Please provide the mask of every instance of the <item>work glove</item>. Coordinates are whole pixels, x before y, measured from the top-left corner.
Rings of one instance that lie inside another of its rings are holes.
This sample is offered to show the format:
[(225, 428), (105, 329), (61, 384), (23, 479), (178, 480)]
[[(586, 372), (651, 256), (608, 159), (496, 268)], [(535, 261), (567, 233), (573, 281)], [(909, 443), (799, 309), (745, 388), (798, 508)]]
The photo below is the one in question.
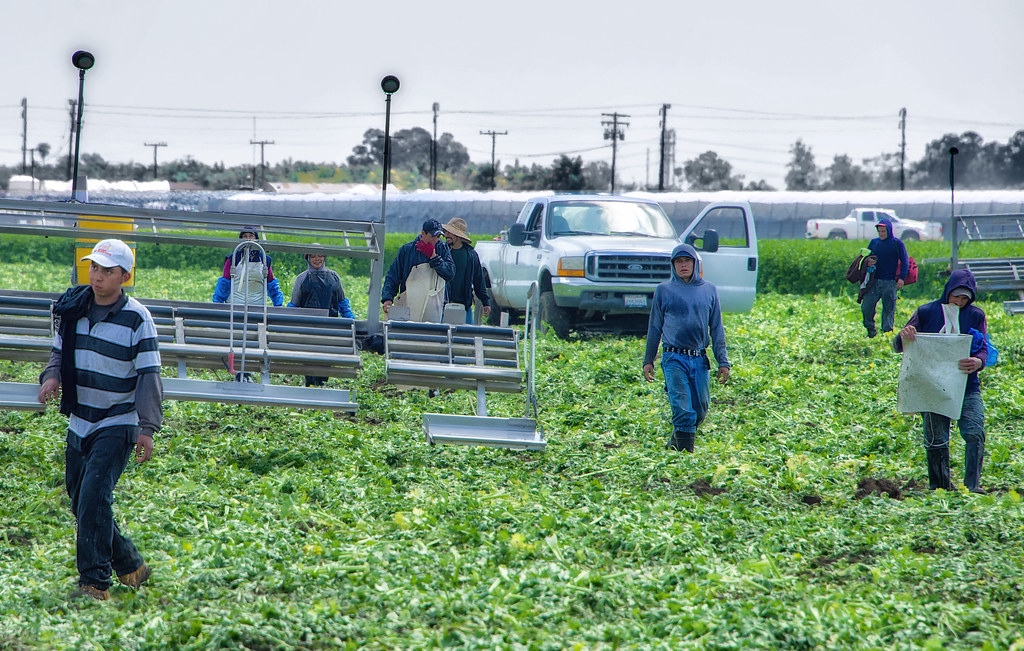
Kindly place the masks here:
[(434, 254), (435, 249), (435, 245), (424, 241), (423, 239), (417, 240), (415, 247), (418, 251), (424, 254), (427, 258), (431, 258)]

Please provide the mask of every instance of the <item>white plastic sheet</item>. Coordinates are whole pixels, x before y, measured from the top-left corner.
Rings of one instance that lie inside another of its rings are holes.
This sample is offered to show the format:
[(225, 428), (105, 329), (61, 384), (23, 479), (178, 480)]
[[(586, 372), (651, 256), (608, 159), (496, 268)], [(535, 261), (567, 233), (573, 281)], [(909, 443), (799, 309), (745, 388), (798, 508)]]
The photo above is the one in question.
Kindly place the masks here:
[(913, 342), (904, 341), (902, 361), (898, 377), (897, 408), (902, 413), (930, 412), (940, 414), (955, 420), (960, 418), (967, 377), (958, 367), (958, 360), (969, 357), (972, 336), (962, 334), (918, 334)]

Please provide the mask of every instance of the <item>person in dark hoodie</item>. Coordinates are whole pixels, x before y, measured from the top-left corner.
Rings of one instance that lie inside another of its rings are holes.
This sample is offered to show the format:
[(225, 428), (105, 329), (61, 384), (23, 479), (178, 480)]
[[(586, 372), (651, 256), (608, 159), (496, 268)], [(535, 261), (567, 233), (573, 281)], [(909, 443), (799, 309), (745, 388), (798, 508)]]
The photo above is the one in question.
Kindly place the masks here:
[[(356, 319), (345, 294), (340, 277), (335, 271), (327, 268), (325, 254), (316, 250), (312, 250), (304, 255), (308, 269), (299, 274), (294, 282), (291, 297), (287, 307), (327, 309), (329, 316)], [(305, 386), (323, 386), (328, 378), (320, 376), (305, 376)]]
[[(965, 442), (964, 486), (972, 492), (981, 492), (980, 480), (985, 448), (984, 410), (978, 373), (988, 361), (985, 337), (987, 330), (986, 315), (982, 309), (973, 304), (976, 296), (976, 282), (972, 273), (964, 268), (953, 272), (947, 282), (940, 299), (920, 306), (894, 339), (892, 348), (902, 354), (904, 342), (914, 341), (917, 333), (937, 333), (943, 330), (946, 319), (942, 305), (954, 305), (958, 307), (958, 327), (961, 334), (971, 334), (973, 338), (969, 357), (958, 360), (958, 367), (961, 372), (968, 374), (960, 418), (957, 422), (960, 433)], [(923, 442), (926, 452), (930, 488), (951, 490), (949, 459), (950, 418), (936, 413), (922, 412), (923, 424)]]
[(472, 309), (474, 294), (483, 303), (482, 316), (486, 319), (490, 313), (490, 308), (486, 282), (478, 254), (472, 246), (468, 233), (468, 227), (464, 219), (455, 217), (443, 226), (446, 241), (449, 246), (456, 271), (454, 278), (448, 284), (448, 303), (457, 303), (465, 306), (467, 314), (467, 323), (474, 323)]
[(890, 332), (894, 329), (895, 315), (895, 305), (898, 291), (902, 288), (909, 269), (909, 260), (905, 245), (899, 238), (894, 237), (891, 221), (883, 216), (876, 225), (878, 237), (870, 241), (868, 248), (877, 259), (876, 265), (875, 280), (863, 297), (861, 305), (864, 326), (870, 339), (876, 336), (875, 316), (877, 301), (882, 300), (881, 332)]
[(410, 308), (412, 321), (441, 322), (447, 283), (454, 279), (456, 271), (449, 247), (444, 239), (444, 232), (439, 221), (431, 218), (423, 222), (422, 231), (413, 241), (403, 245), (390, 266), (383, 282), (381, 300), (382, 310), (387, 315), (393, 304)]
[(729, 377), (730, 367), (727, 357), (725, 334), (717, 290), (714, 285), (702, 279), (699, 259), (694, 248), (687, 244), (679, 244), (673, 251), (671, 260), (673, 271), (671, 279), (658, 285), (653, 297), (642, 370), (646, 381), (654, 382), (654, 362), (659, 344), (663, 342), (661, 364), (672, 414), (673, 432), (666, 447), (693, 452), (697, 430), (706, 416), (710, 402), (710, 363), (705, 349), (711, 344), (718, 367), (717, 379), (724, 384)]

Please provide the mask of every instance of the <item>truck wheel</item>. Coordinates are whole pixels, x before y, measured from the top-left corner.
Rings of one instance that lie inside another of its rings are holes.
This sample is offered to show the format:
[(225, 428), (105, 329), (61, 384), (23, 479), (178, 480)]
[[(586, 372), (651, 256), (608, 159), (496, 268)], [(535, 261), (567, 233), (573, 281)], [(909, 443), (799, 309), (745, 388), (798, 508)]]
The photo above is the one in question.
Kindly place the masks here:
[[(493, 296), (489, 296), (489, 302), (490, 312), (486, 320), (486, 324), (492, 326), (499, 326), (500, 324), (502, 308), (494, 301)], [(509, 323), (511, 323), (511, 314), (510, 316)]]
[(567, 339), (570, 331), (572, 318), (569, 310), (557, 306), (552, 291), (545, 291), (540, 294), (539, 306), (541, 321), (547, 324), (559, 339)]
[(902, 233), (900, 239), (907, 241), (920, 241), (920, 235), (916, 231), (910, 230)]
[(827, 239), (832, 240), (843, 240), (847, 239), (847, 234), (843, 231), (836, 230), (829, 233)]

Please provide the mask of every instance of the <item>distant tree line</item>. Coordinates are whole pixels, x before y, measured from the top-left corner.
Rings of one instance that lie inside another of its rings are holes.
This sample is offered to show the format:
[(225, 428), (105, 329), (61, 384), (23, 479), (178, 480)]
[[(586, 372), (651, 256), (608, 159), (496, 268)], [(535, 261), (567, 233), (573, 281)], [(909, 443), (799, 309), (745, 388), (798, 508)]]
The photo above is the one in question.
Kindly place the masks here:
[[(250, 165), (226, 166), (222, 163), (206, 164), (188, 156), (159, 164), (158, 178), (204, 190), (233, 190), (259, 188), (264, 178), (268, 182), (381, 184), (383, 153), (383, 131), (369, 128), (343, 164), (286, 159), (262, 169)], [(437, 188), (443, 190), (487, 190), (492, 188), (515, 191), (548, 190), (570, 192), (606, 192), (611, 185), (610, 162), (583, 162), (581, 157), (560, 156), (548, 165), (512, 163), (478, 163), (471, 161), (467, 149), (446, 132), (436, 142)], [(923, 158), (903, 162), (903, 184), (906, 189), (936, 189), (948, 187), (949, 149), (955, 146), (960, 150), (955, 162), (958, 189), (1003, 189), (1024, 188), (1024, 130), (1020, 130), (1005, 143), (985, 142), (978, 133), (947, 134), (927, 144)], [(790, 159), (786, 166), (785, 187), (787, 191), (900, 189), (900, 154), (885, 153), (856, 163), (846, 154), (835, 155), (829, 165), (818, 167), (812, 149), (799, 138), (789, 149)], [(430, 187), (431, 134), (425, 129), (416, 127), (393, 133), (391, 147), (391, 183), (406, 191)], [(746, 182), (744, 175), (733, 173), (733, 165), (713, 151), (706, 151), (673, 170), (686, 183), (670, 190), (714, 191), (721, 190), (776, 191), (764, 180)], [(85, 153), (79, 163), (80, 171), (90, 177), (108, 180), (153, 180), (153, 168), (140, 162), (113, 163), (94, 153)], [(41, 161), (32, 168), (37, 179), (67, 180), (69, 165), (68, 155), (47, 162), (50, 145), (40, 142), (34, 149)], [(0, 188), (7, 189), (11, 175), (22, 174), (20, 166), (0, 166)], [(616, 184), (622, 191), (652, 189), (638, 184)]]

